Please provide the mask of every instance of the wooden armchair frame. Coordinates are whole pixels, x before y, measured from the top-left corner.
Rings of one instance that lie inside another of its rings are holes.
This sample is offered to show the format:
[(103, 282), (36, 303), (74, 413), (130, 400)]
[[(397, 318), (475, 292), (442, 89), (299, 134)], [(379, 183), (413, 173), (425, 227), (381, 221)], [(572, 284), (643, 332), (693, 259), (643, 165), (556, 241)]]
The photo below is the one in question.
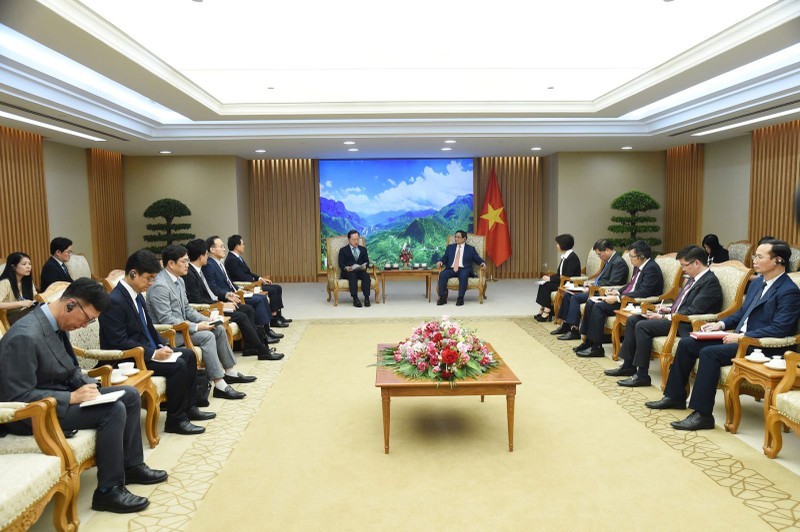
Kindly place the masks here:
[(766, 434), (763, 449), (765, 455), (770, 458), (776, 458), (782, 447), (782, 431), (783, 427), (794, 432), (800, 437), (800, 419), (791, 418), (786, 413), (779, 410), (777, 406), (781, 395), (787, 393), (800, 394), (800, 384), (798, 366), (800, 362), (800, 353), (788, 351), (783, 355), (786, 362), (786, 373), (775, 389), (769, 406), (769, 410), (765, 420), (765, 428)]
[[(334, 306), (338, 306), (339, 293), (344, 290), (347, 294), (348, 289), (341, 287), (339, 281), (345, 280), (340, 277), (338, 262), (338, 254), (340, 249), (348, 243), (346, 235), (338, 235), (338, 236), (326, 238), (327, 260), (327, 284), (326, 288), (327, 292), (327, 301), (330, 302), (333, 294)], [(373, 301), (377, 304), (381, 301), (379, 299), (380, 289), (376, 265), (373, 263), (367, 270), (371, 277), (371, 288), (374, 293)], [(359, 245), (366, 247), (366, 240), (362, 235), (359, 239)], [(359, 280), (359, 289), (362, 283)]]

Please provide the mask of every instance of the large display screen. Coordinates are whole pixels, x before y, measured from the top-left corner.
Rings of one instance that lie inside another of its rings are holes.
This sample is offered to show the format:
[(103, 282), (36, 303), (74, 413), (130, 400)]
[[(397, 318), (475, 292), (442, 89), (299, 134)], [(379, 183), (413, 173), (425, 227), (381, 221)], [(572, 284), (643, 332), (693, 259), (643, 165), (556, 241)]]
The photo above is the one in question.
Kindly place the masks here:
[(370, 261), (382, 266), (386, 263), (401, 263), (400, 252), (404, 248), (410, 251), (413, 258), (410, 262), (433, 264), (443, 255), (448, 235), (460, 230), (473, 231), (473, 159), (379, 159), (374, 160), (320, 160), (319, 165), (320, 184), (321, 254), (324, 269), (326, 262), (325, 238), (330, 236), (343, 235), (355, 228), (366, 240)]

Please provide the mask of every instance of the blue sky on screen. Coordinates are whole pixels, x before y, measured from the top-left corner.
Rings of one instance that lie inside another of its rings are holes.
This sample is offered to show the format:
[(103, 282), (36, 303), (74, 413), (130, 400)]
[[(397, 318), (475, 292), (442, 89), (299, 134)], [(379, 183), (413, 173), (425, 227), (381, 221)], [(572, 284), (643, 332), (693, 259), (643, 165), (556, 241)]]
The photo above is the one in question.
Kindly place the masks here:
[(473, 193), (473, 159), (375, 159), (371, 160), (320, 160), (320, 196), (343, 202), (348, 210), (367, 215), (383, 211), (397, 210), (412, 211), (426, 209), (439, 209), (452, 202), (456, 197)]

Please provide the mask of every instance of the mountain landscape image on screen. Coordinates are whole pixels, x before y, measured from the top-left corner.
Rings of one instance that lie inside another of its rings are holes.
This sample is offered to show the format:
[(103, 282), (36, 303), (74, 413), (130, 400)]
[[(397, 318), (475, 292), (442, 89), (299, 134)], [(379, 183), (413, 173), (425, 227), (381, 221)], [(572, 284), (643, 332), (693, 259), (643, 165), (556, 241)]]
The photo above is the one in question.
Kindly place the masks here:
[(381, 267), (387, 262), (398, 263), (400, 251), (404, 246), (411, 251), (414, 263), (434, 264), (443, 254), (448, 236), (460, 228), (471, 233), (473, 226), (473, 194), (457, 196), (452, 202), (437, 210), (429, 209), (414, 211), (400, 211), (388, 210), (369, 215), (361, 215), (349, 211), (342, 202), (321, 197), (320, 202), (322, 248), (324, 253), (326, 237), (345, 234), (353, 228), (366, 238), (370, 260)]

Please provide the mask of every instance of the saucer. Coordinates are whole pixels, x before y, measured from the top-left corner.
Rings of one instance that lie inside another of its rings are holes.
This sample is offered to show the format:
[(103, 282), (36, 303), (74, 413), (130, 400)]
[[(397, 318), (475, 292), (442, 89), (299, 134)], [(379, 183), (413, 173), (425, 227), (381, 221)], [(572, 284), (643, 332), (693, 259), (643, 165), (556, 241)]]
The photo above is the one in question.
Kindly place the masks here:
[(129, 370), (125, 370), (121, 371), (122, 375), (125, 376), (129, 376), (134, 375), (140, 371), (136, 368), (133, 368)]
[(767, 357), (763, 357), (759, 358), (758, 357), (754, 357), (751, 355), (746, 355), (748, 356), (743, 357), (749, 361), (756, 363), (765, 363), (771, 360), (771, 359)]
[(765, 363), (765, 367), (775, 370), (785, 370), (786, 366), (785, 361), (781, 361), (780, 363), (775, 363), (772, 359), (769, 363)]
[(112, 374), (110, 380), (111, 384), (118, 384), (123, 382), (127, 380), (127, 377), (123, 374)]

